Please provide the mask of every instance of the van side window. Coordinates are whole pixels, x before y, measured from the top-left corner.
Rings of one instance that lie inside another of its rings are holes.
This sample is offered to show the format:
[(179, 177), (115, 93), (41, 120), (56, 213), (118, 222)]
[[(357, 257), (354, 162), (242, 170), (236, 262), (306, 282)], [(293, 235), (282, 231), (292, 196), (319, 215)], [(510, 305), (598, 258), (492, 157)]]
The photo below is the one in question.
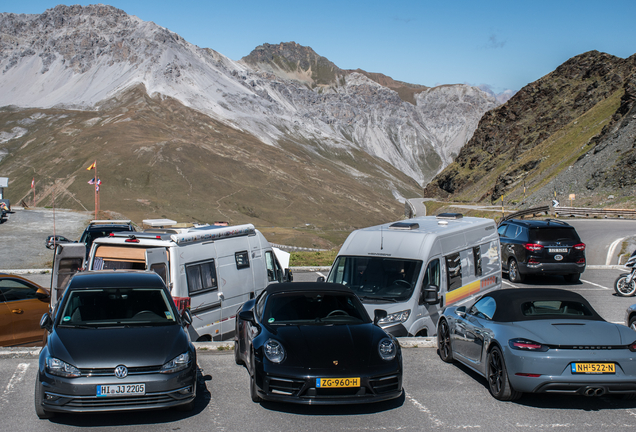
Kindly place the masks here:
[(201, 292), (211, 291), (218, 289), (216, 273), (214, 260), (213, 260), (186, 265), (186, 274), (189, 294), (197, 294)]
[(447, 281), (448, 291), (451, 291), (461, 287), (462, 285), (462, 272), (460, 255), (459, 253), (455, 253), (445, 257), (446, 263)]
[(475, 272), (475, 276), (479, 277), (482, 276), (483, 272), (482, 267), (481, 252), (481, 248), (480, 246), (477, 246), (473, 247), (473, 253)]
[(239, 269), (249, 268), (250, 267), (249, 256), (248, 251), (242, 251), (240, 252), (236, 252), (235, 254), (236, 268)]

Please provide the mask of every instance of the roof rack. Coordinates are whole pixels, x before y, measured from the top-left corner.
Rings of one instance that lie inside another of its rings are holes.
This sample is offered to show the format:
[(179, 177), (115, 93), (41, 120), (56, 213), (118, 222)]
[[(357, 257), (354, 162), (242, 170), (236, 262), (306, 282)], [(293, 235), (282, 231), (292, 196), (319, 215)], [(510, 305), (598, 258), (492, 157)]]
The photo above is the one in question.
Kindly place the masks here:
[(167, 219), (146, 219), (142, 221), (143, 224), (155, 228), (162, 228), (168, 226), (172, 226), (176, 224), (177, 224), (177, 222), (173, 220)]
[(90, 221), (89, 226), (91, 225), (104, 224), (130, 224), (133, 222), (130, 220), (94, 220)]

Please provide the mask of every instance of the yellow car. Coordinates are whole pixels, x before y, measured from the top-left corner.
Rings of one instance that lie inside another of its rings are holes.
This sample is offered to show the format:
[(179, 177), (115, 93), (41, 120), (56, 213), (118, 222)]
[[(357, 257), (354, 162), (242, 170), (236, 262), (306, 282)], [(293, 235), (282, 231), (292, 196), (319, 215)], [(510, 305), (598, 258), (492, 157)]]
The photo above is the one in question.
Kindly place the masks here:
[(49, 291), (30, 281), (20, 276), (0, 273), (0, 346), (39, 346), (43, 345), (44, 332), (40, 327), (40, 320), (43, 314), (49, 311), (50, 296)]

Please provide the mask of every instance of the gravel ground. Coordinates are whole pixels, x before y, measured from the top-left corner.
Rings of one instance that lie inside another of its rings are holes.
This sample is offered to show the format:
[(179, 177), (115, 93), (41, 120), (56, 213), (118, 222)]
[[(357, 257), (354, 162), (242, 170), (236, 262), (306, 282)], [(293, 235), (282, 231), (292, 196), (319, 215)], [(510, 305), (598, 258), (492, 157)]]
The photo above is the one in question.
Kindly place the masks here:
[(5, 222), (0, 225), (0, 270), (15, 269), (49, 268), (53, 258), (53, 251), (45, 248), (45, 239), (54, 232), (54, 219), (55, 221), (55, 233), (71, 240), (78, 240), (87, 225), (93, 216), (93, 212), (79, 212), (67, 210), (56, 210), (40, 208), (24, 209), (17, 207), (12, 207), (13, 212)]

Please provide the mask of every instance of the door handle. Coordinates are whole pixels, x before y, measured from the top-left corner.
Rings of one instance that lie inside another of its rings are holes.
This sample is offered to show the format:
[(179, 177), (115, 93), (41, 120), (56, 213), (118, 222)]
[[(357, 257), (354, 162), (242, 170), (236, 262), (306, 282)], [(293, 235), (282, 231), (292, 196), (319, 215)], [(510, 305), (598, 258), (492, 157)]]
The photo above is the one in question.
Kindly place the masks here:
[(13, 308), (12, 313), (18, 314), (22, 314), (24, 311), (21, 309), (14, 309)]

